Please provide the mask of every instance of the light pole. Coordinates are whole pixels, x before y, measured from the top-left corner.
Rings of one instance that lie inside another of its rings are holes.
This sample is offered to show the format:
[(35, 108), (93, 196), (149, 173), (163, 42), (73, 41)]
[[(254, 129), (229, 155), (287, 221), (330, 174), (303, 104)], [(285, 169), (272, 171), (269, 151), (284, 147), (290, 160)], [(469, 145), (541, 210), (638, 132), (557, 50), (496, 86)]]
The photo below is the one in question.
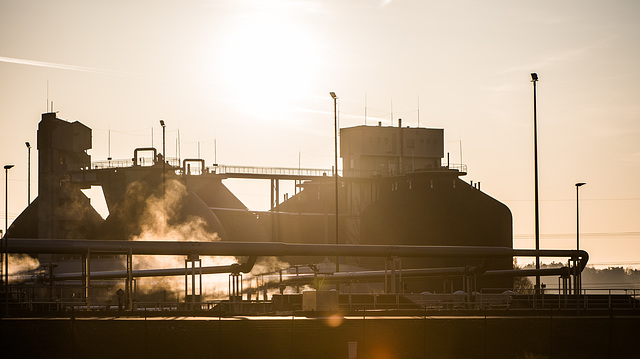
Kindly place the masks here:
[[(578, 252), (580, 250), (579, 239), (579, 228), (580, 230), (579, 223), (579, 188), (587, 183), (580, 182), (575, 184), (576, 190), (576, 248)], [(575, 289), (578, 296), (581, 291), (581, 278), (579, 270), (577, 268), (577, 258), (576, 261), (576, 274), (574, 275), (575, 281)]]
[(576, 242), (577, 246), (576, 247), (578, 251), (580, 249), (579, 240), (579, 229), (580, 231), (579, 222), (579, 188), (587, 183), (577, 183), (575, 184), (576, 188), (576, 224), (577, 228), (576, 235)]
[(28, 200), (27, 204), (29, 205), (31, 201), (30, 200), (30, 154), (31, 146), (29, 142), (25, 142), (28, 152), (28, 164), (27, 183), (28, 181), (27, 188), (27, 192)]
[[(337, 101), (338, 97), (336, 96), (335, 92), (330, 92), (331, 97), (333, 98), (334, 104), (334, 132), (335, 130), (334, 139), (334, 167), (335, 189), (335, 220), (336, 244), (339, 244), (339, 226), (338, 228), (339, 221), (338, 217), (339, 213), (338, 198), (339, 198), (338, 191), (338, 137), (337, 112)], [(340, 271), (339, 270), (339, 258), (340, 257), (336, 256), (336, 272)]]
[(162, 150), (162, 158), (163, 184), (163, 197), (164, 197), (166, 189), (165, 174), (166, 154), (165, 130), (166, 126), (164, 120), (159, 120), (160, 124), (162, 128), (162, 135), (163, 139)]
[(4, 243), (4, 280), (5, 286), (8, 285), (8, 240), (7, 236), (8, 224), (8, 170), (14, 167), (13, 163), (12, 164), (4, 165), (5, 173), (5, 222)]
[[(535, 242), (536, 252), (539, 251), (539, 212), (538, 189), (538, 166), (537, 143), (537, 116), (536, 93), (536, 86), (538, 79), (537, 73), (531, 73), (531, 76), (533, 84), (533, 104), (534, 122), (533, 126), (534, 132), (534, 181), (535, 185), (534, 194), (535, 220)], [(540, 276), (536, 274), (536, 283), (535, 288), (536, 294), (540, 289)], [(536, 269), (540, 270), (540, 258), (537, 252), (536, 255)]]

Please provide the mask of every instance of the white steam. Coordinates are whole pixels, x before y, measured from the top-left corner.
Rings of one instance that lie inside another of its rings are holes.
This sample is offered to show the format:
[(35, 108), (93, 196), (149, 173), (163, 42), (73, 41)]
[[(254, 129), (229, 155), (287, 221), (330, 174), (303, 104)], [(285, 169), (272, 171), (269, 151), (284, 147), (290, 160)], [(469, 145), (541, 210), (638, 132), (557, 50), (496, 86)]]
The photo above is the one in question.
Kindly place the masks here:
[[(140, 224), (141, 232), (138, 236), (134, 236), (131, 240), (142, 241), (199, 241), (206, 242), (219, 241), (220, 239), (217, 233), (207, 231), (205, 221), (198, 217), (190, 217), (180, 223), (173, 223), (172, 219), (176, 218), (180, 211), (182, 202), (187, 193), (186, 187), (178, 180), (172, 179), (166, 181), (166, 188), (164, 198), (153, 195), (149, 196), (145, 202)], [(139, 278), (137, 282), (137, 289), (144, 293), (164, 290), (176, 293), (180, 296), (184, 296), (185, 282), (185, 276), (176, 276), (172, 277), (161, 277)], [(134, 258), (133, 269), (185, 268), (185, 256), (139, 256)], [(217, 299), (225, 296), (228, 288), (228, 274), (211, 274), (202, 276), (202, 299)], [(228, 256), (222, 257), (200, 256), (202, 267), (228, 265), (237, 262), (236, 258)], [(196, 293), (199, 293), (199, 278), (196, 278)], [(189, 293), (191, 293), (191, 276), (188, 279)]]
[(27, 278), (31, 277), (31, 272), (37, 269), (40, 265), (38, 259), (29, 256), (25, 254), (9, 254), (8, 263), (8, 281), (11, 283), (16, 282), (20, 282)]

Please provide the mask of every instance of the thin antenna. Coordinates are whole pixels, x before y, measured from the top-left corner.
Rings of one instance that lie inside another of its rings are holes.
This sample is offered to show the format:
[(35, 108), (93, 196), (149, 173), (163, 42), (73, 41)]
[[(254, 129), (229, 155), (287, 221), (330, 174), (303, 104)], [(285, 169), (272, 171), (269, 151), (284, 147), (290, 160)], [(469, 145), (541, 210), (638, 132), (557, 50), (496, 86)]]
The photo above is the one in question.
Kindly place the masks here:
[(365, 127), (367, 124), (367, 94), (365, 91), (365, 98), (364, 115), (364, 121)]
[(200, 159), (200, 141), (198, 141), (197, 146), (198, 157), (196, 158)]
[(418, 120), (418, 127), (420, 127), (420, 97), (418, 94), (418, 108), (417, 112)]
[(461, 166), (463, 164), (462, 149), (462, 145), (461, 136), (459, 140), (460, 154), (460, 162)]
[(54, 101), (51, 101), (51, 108), (50, 112), (54, 112)]
[(179, 129), (177, 130), (178, 138), (177, 136), (178, 141), (178, 161), (180, 164), (181, 152), (181, 144), (180, 135), (180, 131)]

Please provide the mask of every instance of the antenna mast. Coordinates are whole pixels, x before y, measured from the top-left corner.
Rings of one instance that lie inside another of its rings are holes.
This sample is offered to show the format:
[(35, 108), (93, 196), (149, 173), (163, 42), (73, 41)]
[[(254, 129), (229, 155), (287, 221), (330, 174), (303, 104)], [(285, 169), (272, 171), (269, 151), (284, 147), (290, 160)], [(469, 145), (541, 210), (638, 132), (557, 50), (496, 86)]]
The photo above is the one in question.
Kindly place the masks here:
[(365, 91), (365, 98), (364, 115), (364, 121), (365, 127), (367, 124), (367, 94)]
[(418, 122), (418, 127), (420, 127), (420, 98), (418, 94), (418, 108), (417, 112)]

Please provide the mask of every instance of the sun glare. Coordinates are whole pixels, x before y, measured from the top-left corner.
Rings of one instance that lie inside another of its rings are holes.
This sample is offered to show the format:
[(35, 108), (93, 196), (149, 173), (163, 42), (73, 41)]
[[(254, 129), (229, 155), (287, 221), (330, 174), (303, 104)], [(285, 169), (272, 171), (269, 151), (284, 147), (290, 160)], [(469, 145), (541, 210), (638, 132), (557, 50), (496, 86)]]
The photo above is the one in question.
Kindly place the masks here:
[(289, 103), (309, 91), (317, 63), (317, 56), (314, 43), (310, 35), (301, 24), (284, 17), (264, 16), (242, 18), (233, 26), (227, 37), (222, 52), (222, 74), (227, 90), (240, 102), (245, 111), (264, 116), (272, 116), (282, 111), (285, 102)]

